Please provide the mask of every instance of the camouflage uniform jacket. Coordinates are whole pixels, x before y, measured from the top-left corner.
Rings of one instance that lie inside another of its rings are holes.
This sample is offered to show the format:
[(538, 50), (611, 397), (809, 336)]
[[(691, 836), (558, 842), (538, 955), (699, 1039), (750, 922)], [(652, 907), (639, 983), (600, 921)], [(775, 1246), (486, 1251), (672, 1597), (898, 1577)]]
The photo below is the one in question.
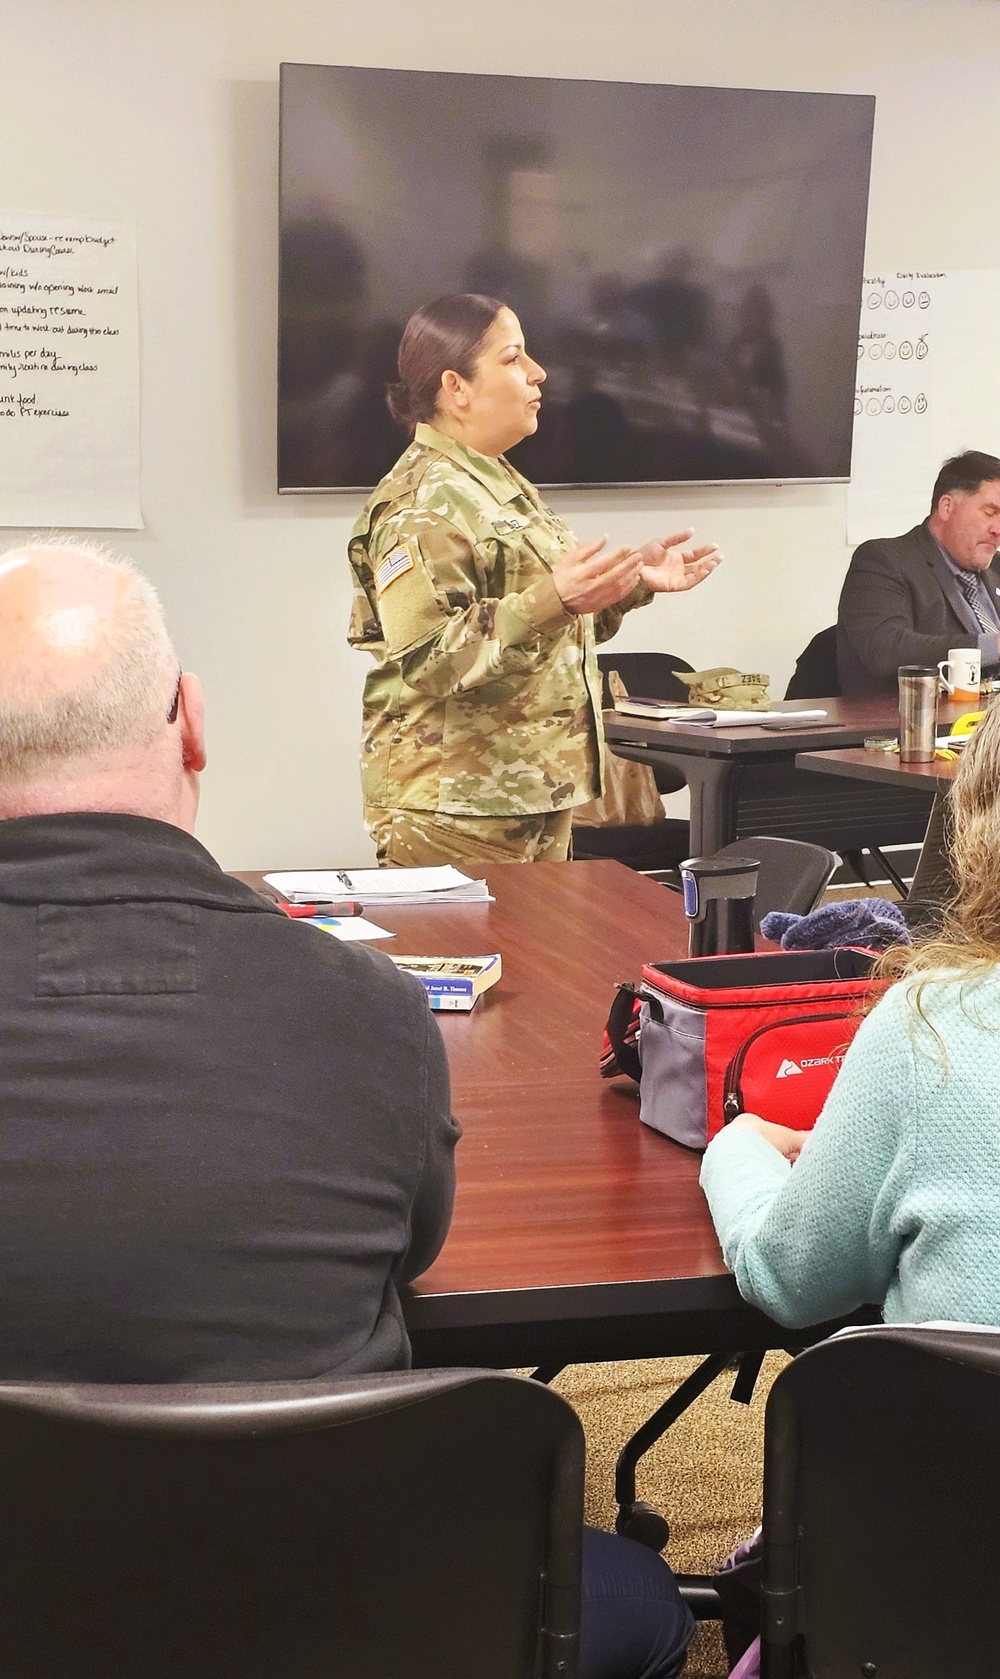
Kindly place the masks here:
[(348, 641), (376, 658), (364, 690), (362, 781), (366, 805), (489, 817), (547, 813), (588, 801), (601, 793), (604, 754), (600, 678), (593, 646), (617, 632), (624, 610), (652, 598), (643, 584), (623, 604), (594, 616), (571, 614), (563, 605), (550, 574), (557, 559), (577, 542), (565, 524), (544, 505), (534, 487), (503, 460), (481, 454), (421, 423), (409, 448), (372, 494), (349, 539), (355, 593)]

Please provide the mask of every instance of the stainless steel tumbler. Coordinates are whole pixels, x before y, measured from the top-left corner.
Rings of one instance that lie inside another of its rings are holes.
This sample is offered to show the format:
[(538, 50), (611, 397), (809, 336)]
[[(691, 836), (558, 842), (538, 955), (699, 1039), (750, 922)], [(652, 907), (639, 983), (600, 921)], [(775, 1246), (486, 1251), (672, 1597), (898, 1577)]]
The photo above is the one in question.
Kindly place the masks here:
[(900, 718), (899, 751), (900, 763), (925, 763), (934, 759), (938, 700), (940, 688), (939, 674), (934, 667), (900, 666), (898, 671), (899, 713)]

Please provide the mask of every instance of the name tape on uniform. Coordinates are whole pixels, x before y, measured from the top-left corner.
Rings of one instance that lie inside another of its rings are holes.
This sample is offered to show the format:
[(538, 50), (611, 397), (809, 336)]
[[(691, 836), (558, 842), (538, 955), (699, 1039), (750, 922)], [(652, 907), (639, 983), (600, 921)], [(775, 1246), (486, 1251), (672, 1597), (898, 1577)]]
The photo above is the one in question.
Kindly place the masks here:
[(376, 566), (373, 574), (377, 593), (381, 594), (387, 587), (399, 577), (414, 568), (414, 560), (408, 544), (400, 544)]

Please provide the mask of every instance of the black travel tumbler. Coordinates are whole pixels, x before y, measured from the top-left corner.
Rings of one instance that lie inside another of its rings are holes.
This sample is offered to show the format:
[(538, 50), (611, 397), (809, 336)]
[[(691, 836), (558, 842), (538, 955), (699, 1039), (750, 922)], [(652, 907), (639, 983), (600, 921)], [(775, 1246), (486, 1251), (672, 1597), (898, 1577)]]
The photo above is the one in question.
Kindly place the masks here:
[(753, 915), (759, 863), (755, 858), (729, 855), (705, 858), (694, 857), (680, 863), (684, 906), (689, 925), (689, 954), (693, 957), (754, 950), (754, 924)]

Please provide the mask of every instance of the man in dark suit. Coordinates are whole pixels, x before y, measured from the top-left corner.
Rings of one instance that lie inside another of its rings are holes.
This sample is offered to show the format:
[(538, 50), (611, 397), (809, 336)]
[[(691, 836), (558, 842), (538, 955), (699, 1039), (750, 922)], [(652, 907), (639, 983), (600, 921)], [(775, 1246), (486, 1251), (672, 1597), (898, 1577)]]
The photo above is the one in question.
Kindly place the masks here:
[(945, 462), (934, 485), (930, 517), (903, 536), (866, 541), (855, 551), (843, 587), (838, 608), (837, 651), (840, 686), (842, 694), (896, 693), (898, 666), (906, 664), (936, 666), (954, 647), (980, 647), (983, 672), (996, 672), (1000, 664), (1000, 562), (995, 561), (1000, 542), (1000, 458), (970, 450)]

